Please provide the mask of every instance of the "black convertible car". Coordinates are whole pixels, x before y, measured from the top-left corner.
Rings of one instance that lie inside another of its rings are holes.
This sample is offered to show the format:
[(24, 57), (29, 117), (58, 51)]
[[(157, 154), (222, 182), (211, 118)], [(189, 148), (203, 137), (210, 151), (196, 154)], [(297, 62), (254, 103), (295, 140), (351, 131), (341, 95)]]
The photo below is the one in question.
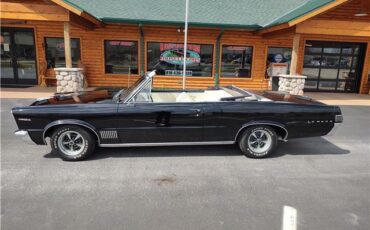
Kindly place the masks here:
[(87, 91), (76, 94), (57, 94), (51, 98), (39, 99), (29, 106), (13, 108), (12, 112), (19, 128), (16, 135), (29, 135), (35, 144), (45, 145), (48, 137), (53, 150), (65, 160), (82, 160), (94, 151), (95, 146), (108, 147), (157, 146), (182, 145), (204, 145), (237, 144), (246, 156), (254, 158), (262, 158), (271, 154), (276, 148), (279, 140), (286, 141), (290, 138), (321, 136), (330, 132), (336, 123), (343, 122), (340, 108), (336, 106), (329, 106), (303, 96), (295, 96), (278, 92), (267, 92), (254, 93), (232, 86), (190, 91), (157, 91), (152, 89), (152, 80), (155, 73), (151, 72), (141, 78), (126, 90), (121, 90), (113, 94), (106, 90)]

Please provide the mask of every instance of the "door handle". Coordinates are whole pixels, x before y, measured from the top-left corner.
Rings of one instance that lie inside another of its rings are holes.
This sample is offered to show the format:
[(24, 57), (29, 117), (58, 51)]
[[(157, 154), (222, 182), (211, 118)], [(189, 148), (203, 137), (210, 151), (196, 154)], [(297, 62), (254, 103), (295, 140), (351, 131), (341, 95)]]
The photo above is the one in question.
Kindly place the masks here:
[(195, 111), (197, 117), (199, 117), (201, 114), (201, 109), (197, 109), (193, 110)]

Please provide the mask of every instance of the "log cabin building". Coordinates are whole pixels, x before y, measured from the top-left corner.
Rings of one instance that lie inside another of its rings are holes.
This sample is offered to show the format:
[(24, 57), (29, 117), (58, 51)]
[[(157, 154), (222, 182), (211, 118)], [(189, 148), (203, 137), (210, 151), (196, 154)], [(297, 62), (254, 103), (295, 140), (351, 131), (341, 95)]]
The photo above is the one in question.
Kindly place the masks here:
[[(315, 91), (369, 93), (370, 81), (370, 0), (227, 0), (190, 0), (186, 81), (186, 88), (204, 88), (216, 85), (234, 85), (248, 89), (268, 89), (272, 63), (285, 63), (285, 70), (291, 74), (298, 74), (307, 76), (305, 91)], [(126, 87), (134, 82), (144, 72), (156, 69), (158, 74), (153, 81), (156, 88), (182, 88), (182, 67), (181, 56), (183, 52), (185, 1), (181, 0), (32, 0), (25, 1), (10, 0), (2, 0), (1, 6), (1, 86), (56, 85), (54, 67), (83, 67), (88, 86), (109, 86)]]

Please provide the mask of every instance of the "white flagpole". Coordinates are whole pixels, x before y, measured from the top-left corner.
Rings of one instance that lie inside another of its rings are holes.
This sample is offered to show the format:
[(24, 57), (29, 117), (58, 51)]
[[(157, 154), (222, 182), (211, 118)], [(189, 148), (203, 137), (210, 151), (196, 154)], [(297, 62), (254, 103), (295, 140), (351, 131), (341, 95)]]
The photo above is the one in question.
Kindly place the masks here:
[(184, 51), (183, 49), (184, 54), (183, 61), (183, 82), (182, 87), (184, 91), (185, 89), (186, 71), (186, 66), (187, 48), (187, 44), (188, 26), (188, 14), (189, 0), (184, 0), (186, 1), (185, 18), (185, 25), (184, 42)]

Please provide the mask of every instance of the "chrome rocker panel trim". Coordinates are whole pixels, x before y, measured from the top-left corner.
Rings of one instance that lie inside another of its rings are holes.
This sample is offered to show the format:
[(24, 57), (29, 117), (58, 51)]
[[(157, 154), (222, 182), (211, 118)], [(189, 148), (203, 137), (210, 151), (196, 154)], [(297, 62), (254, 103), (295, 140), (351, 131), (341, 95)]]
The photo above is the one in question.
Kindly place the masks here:
[(222, 145), (233, 144), (236, 142), (234, 141), (210, 141), (208, 142), (172, 142), (152, 143), (126, 143), (106, 144), (99, 144), (100, 147), (144, 147), (163, 146), (175, 146), (202, 145)]

